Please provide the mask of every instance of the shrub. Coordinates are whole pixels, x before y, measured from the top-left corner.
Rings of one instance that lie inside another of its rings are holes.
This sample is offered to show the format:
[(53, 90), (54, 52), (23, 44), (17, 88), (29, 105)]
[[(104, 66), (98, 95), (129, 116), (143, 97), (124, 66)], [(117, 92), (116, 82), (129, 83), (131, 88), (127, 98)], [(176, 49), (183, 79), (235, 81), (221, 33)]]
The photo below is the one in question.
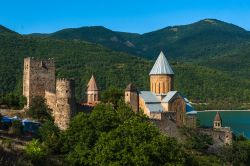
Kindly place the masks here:
[(31, 117), (32, 118), (39, 120), (42, 122), (48, 121), (49, 119), (51, 122), (52, 118), (50, 114), (50, 112), (52, 112), (48, 107), (45, 102), (45, 99), (43, 97), (37, 96), (33, 98), (32, 99), (30, 105), (30, 107), (27, 112), (27, 115)]
[(40, 139), (44, 144), (46, 146), (47, 150), (53, 153), (59, 152), (60, 150), (59, 146), (60, 144), (60, 131), (58, 127), (51, 121), (48, 121), (43, 124), (42, 125), (40, 129), (39, 127), (38, 134), (38, 135)]
[(31, 160), (34, 164), (39, 163), (45, 158), (47, 154), (46, 150), (42, 145), (37, 139), (34, 139), (30, 142), (29, 142), (25, 148), (25, 153), (27, 158)]

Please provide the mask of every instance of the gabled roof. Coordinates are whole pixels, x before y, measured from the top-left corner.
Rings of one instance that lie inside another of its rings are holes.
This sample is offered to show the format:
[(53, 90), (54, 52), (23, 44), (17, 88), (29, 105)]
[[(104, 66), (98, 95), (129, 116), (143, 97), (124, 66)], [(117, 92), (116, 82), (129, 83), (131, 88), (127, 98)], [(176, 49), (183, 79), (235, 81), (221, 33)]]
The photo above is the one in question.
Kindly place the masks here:
[(142, 97), (145, 103), (160, 103), (161, 101), (157, 98), (156, 94), (152, 93), (154, 92), (148, 91), (141, 91), (139, 95), (141, 97)]
[(165, 56), (163, 52), (161, 50), (161, 52), (158, 57), (154, 65), (149, 74), (150, 75), (166, 74), (169, 74), (173, 75), (174, 73)]
[(133, 92), (137, 92), (137, 90), (135, 86), (131, 83), (126, 87), (125, 91)]
[(176, 91), (169, 91), (165, 97), (163, 98), (162, 102), (167, 103), (179, 92)]
[(222, 121), (221, 118), (220, 114), (219, 113), (218, 111), (215, 116), (214, 121)]
[(88, 86), (87, 91), (98, 91), (98, 90), (94, 76), (92, 74), (92, 76), (89, 82), (88, 83), (87, 88)]

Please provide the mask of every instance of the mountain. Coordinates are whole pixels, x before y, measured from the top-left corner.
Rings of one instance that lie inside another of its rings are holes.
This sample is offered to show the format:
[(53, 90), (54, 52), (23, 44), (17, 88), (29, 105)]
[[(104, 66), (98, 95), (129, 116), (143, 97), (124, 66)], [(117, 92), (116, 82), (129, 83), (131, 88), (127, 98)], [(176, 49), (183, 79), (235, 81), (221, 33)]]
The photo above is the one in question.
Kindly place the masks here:
[[(126, 34), (124, 33), (118, 33), (114, 31), (108, 29), (102, 26), (91, 26), (93, 27), (88, 27), (74, 28), (64, 29), (51, 34), (35, 34), (36, 36), (45, 37), (49, 37), (57, 39), (74, 40), (78, 40), (87, 41), (93, 43), (100, 44), (104, 46), (117, 51), (121, 51), (131, 53), (136, 53), (136, 49), (134, 47), (133, 43), (132, 43), (128, 40), (127, 40), (122, 36)], [(137, 35), (135, 34), (128, 34), (127, 37)]]
[(112, 49), (119, 51), (125, 51), (129, 53), (137, 54), (137, 55), (154, 59), (160, 50), (170, 52), (170, 58), (188, 59), (204, 57), (217, 56), (221, 53), (229, 52), (238, 45), (250, 41), (250, 32), (247, 31), (235, 25), (224, 22), (214, 19), (205, 19), (192, 24), (179, 26), (172, 26), (144, 34), (139, 34), (113, 31), (101, 26), (74, 28), (65, 29), (46, 35), (46, 36), (60, 39), (75, 40), (82, 40), (100, 44)]
[[(22, 82), (23, 60), (26, 57), (49, 58), (54, 57), (57, 68), (56, 77), (76, 78), (76, 95), (78, 100), (84, 99), (85, 95), (86, 85), (92, 74), (94, 74), (99, 88), (103, 90), (113, 86), (124, 89), (128, 83), (133, 82), (141, 90), (149, 89), (149, 78), (148, 74), (153, 65), (154, 61), (134, 56), (130, 54), (115, 51), (106, 48), (100, 45), (80, 40), (67, 40), (57, 39), (50, 37), (36, 37), (24, 35), (12, 34), (0, 34), (0, 94), (5, 94), (11, 92), (22, 94)], [(170, 59), (170, 61), (175, 73), (175, 89), (181, 92), (188, 97), (191, 101), (205, 103), (211, 103), (212, 108), (225, 108), (223, 109), (235, 108), (249, 102), (250, 98), (250, 81), (244, 77), (234, 77), (229, 73), (197, 63), (183, 62)], [(135, 34), (119, 33), (122, 38), (126, 37), (131, 39), (139, 35)], [(170, 54), (166, 53), (168, 58)], [(158, 56), (159, 52), (155, 55)]]
[(223, 22), (218, 20), (210, 19), (206, 19), (201, 21), (188, 25), (167, 27), (153, 32), (143, 34), (139, 38), (132, 40), (141, 50), (143, 50), (146, 56), (151, 57), (160, 49), (170, 52), (171, 54), (170, 56), (174, 58), (182, 58), (186, 59), (213, 56), (213, 52), (219, 53), (227, 51), (225, 48), (232, 47), (234, 44), (249, 41), (250, 39), (250, 33), (241, 28), (234, 25)]
[(249, 69), (250, 59), (250, 32), (238, 26), (214, 19), (205, 19), (188, 25), (172, 26), (144, 34), (138, 34), (122, 32), (116, 32), (100, 26), (65, 29), (51, 34), (45, 35), (49, 38), (53, 38), (71, 40), (80, 40), (100, 44), (113, 50), (120, 51), (146, 58), (155, 59), (161, 49), (162, 50), (168, 53), (168, 59), (178, 61), (196, 63), (209, 67), (211, 67), (232, 74), (246, 77), (250, 79)]
[(0, 26), (0, 34), (3, 34), (1, 35), (6, 34), (17, 34), (17, 33), (1, 25)]

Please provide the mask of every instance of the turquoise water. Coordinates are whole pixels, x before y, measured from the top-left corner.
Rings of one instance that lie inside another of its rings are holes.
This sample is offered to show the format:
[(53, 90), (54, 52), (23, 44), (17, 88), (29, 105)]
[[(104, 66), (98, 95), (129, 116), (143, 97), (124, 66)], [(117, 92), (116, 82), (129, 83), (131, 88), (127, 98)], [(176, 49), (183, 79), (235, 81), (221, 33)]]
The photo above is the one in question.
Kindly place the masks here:
[[(220, 111), (220, 114), (222, 119), (222, 123), (223, 127), (228, 126), (226, 127), (231, 127), (231, 130), (237, 135), (242, 134), (249, 139), (250, 139), (250, 111)], [(213, 120), (215, 116), (216, 112), (217, 111), (211, 111), (207, 112), (198, 112), (197, 114), (200, 121), (201, 126), (213, 126)]]

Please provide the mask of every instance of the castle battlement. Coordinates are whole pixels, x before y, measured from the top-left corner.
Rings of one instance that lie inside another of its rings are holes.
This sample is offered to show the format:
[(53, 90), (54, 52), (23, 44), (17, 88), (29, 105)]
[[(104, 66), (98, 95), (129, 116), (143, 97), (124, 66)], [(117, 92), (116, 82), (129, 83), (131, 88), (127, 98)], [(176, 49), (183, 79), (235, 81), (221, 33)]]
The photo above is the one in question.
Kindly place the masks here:
[(61, 82), (64, 83), (62, 82), (69, 83), (73, 83), (75, 80), (71, 78), (70, 79), (68, 78), (57, 78), (57, 82)]
[(40, 96), (46, 99), (47, 106), (53, 110), (52, 114), (54, 117), (56, 123), (60, 129), (66, 129), (68, 126), (71, 118), (74, 114), (76, 110), (75, 93), (75, 80), (71, 79), (62, 78), (56, 79), (55, 74), (55, 69), (56, 71), (54, 60), (53, 58), (43, 59), (36, 58), (32, 57), (28, 57), (24, 59), (23, 85), (23, 94), (27, 99), (27, 107), (29, 107), (31, 102), (32, 98), (36, 96)]
[(30, 64), (30, 66), (35, 67), (43, 67), (41, 66), (46, 65), (46, 67), (55, 67), (54, 60), (53, 58), (43, 59), (32, 57), (26, 57), (28, 58), (24, 58), (24, 63), (26, 64)]

